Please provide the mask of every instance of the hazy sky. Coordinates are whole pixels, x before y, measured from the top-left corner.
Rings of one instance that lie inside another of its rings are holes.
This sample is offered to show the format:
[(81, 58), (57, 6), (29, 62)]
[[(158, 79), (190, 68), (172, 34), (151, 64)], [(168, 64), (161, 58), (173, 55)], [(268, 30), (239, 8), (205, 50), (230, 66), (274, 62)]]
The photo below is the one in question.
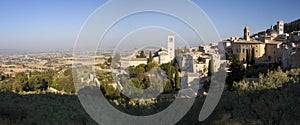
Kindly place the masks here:
[[(93, 11), (106, 2), (106, 0), (0, 0), (0, 45), (1, 43), (0, 49), (30, 49), (61, 48), (73, 48), (77, 36), (81, 28), (85, 21)], [(209, 16), (219, 32), (222, 39), (226, 39), (232, 36), (242, 36), (243, 27), (247, 24), (251, 27), (251, 34), (265, 29), (276, 23), (277, 20), (284, 20), (285, 22), (289, 22), (299, 18), (300, 6), (300, 0), (216, 0), (193, 0)], [(153, 28), (140, 29), (144, 32), (153, 32), (154, 29), (163, 33), (167, 33), (165, 29), (158, 27)], [(153, 21), (144, 18), (138, 21)], [(153, 15), (149, 17), (159, 18), (159, 15)], [(197, 39), (191, 37), (191, 41), (197, 42)], [(175, 22), (168, 22), (168, 24), (180, 24)], [(128, 39), (133, 39), (136, 37), (128, 36)], [(109, 33), (107, 37), (113, 39), (113, 35), (109, 36)], [(186, 31), (189, 29), (184, 29), (182, 30)]]

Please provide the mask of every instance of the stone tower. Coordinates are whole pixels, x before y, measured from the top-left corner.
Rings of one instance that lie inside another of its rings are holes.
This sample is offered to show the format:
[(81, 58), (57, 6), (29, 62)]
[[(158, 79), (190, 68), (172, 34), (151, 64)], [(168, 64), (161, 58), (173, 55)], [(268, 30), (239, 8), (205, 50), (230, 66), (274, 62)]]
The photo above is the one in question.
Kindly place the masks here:
[(244, 30), (244, 38), (246, 41), (250, 41), (250, 30), (248, 26), (246, 25), (245, 29)]
[(172, 57), (173, 59), (175, 56), (175, 39), (174, 35), (168, 35), (168, 52)]
[(277, 31), (278, 35), (284, 34), (284, 21), (278, 21), (277, 24)]

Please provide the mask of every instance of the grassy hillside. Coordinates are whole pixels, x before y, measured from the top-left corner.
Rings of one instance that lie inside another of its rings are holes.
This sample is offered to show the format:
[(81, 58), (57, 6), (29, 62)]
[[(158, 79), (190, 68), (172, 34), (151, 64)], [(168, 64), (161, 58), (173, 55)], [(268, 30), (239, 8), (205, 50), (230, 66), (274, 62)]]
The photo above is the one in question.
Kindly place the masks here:
[(87, 114), (82, 107), (77, 97), (73, 95), (53, 95), (49, 94), (45, 95), (40, 94), (38, 95), (20, 95), (12, 93), (9, 93), (0, 93), (0, 124), (3, 125), (5, 124), (10, 125), (86, 125), (84, 124), (94, 125), (96, 124)]
[[(198, 117), (204, 101), (206, 97), (198, 97), (193, 106), (183, 119), (176, 124), (179, 125), (206, 125), (215, 124), (220, 125), (229, 124), (227, 125), (236, 124), (257, 124), (272, 125), (281, 124), (296, 125), (300, 123), (300, 86), (299, 82), (300, 78), (300, 69), (285, 72), (279, 69), (276, 71), (271, 71), (264, 75), (260, 74), (260, 79), (258, 83), (249, 83), (245, 82), (235, 83), (235, 89), (232, 91), (225, 91), (218, 105), (215, 110), (209, 118), (202, 122), (198, 122)], [(97, 124), (89, 117), (80, 104), (78, 98), (74, 95), (20, 95), (7, 92), (5, 93), (0, 93), (0, 124), (7, 125), (95, 125)], [(127, 105), (128, 109), (136, 109)]]

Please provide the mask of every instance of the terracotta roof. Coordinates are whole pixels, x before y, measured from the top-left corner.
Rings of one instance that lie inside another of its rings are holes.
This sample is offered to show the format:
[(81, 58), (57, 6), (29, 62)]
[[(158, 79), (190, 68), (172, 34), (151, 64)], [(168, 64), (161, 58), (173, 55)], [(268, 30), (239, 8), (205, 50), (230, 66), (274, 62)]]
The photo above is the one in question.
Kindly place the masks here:
[(282, 44), (284, 42), (279, 42), (274, 41), (270, 42), (265, 44)]
[(240, 40), (232, 43), (236, 44), (240, 44), (238, 43), (245, 44), (262, 44), (263, 42), (255, 40), (253, 41)]
[(129, 61), (147, 61), (147, 58), (133, 58)]

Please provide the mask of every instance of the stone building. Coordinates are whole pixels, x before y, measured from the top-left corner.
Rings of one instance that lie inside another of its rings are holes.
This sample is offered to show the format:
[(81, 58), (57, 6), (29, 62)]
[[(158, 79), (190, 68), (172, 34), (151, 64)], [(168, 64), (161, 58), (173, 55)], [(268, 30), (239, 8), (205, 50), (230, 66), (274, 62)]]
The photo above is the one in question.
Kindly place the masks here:
[[(163, 48), (162, 48), (157, 51), (152, 55), (153, 57), (153, 61), (161, 65), (162, 64), (171, 62), (174, 59), (175, 55), (175, 36), (173, 35), (168, 35), (167, 45), (168, 47), (167, 49)], [(141, 64), (147, 64), (148, 60), (149, 57), (145, 58), (137, 58), (138, 52), (136, 48), (132, 55), (125, 57), (121, 59), (121, 66), (122, 68), (126, 68), (130, 66), (137, 66)]]
[(154, 53), (153, 57), (153, 61), (159, 64), (162, 64), (167, 63), (171, 61), (172, 61), (173, 57), (173, 56), (168, 52), (169, 51), (163, 48), (160, 49), (156, 52)]
[(258, 39), (251, 39), (250, 34), (250, 30), (248, 26), (247, 25), (244, 29), (244, 39), (238, 39), (231, 40), (231, 45), (232, 53), (236, 53), (239, 54), (239, 59), (242, 61), (246, 61), (247, 52), (248, 53), (253, 53), (251, 52), (254, 48), (256, 61), (258, 63), (271, 63), (280, 62), (282, 59), (283, 54), (282, 50), (279, 46), (283, 43), (282, 42), (274, 40), (278, 35), (276, 31), (274, 29), (271, 25), (271, 29), (267, 30), (265, 36), (262, 37)]
[(257, 41), (253, 41), (239, 40), (241, 41), (233, 42), (232, 47), (232, 53), (236, 53), (239, 54), (239, 59), (242, 61), (246, 61), (246, 57), (248, 51), (250, 54), (252, 50), (252, 48), (254, 48), (255, 54), (255, 58), (260, 59), (260, 60), (258, 61), (262, 61), (261, 58), (262, 59), (265, 53), (265, 44), (263, 42)]

